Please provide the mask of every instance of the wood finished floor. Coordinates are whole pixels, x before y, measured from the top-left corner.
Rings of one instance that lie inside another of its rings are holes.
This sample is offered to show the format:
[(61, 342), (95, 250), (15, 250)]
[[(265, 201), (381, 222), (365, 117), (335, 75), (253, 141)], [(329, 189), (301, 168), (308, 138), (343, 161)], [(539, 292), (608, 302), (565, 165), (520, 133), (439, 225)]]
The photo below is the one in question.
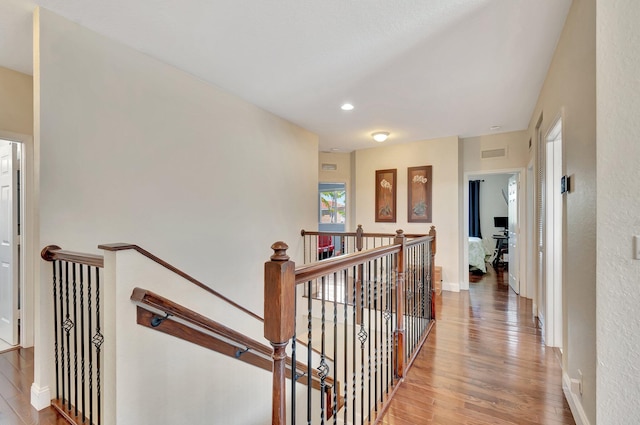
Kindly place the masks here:
[(490, 266), (484, 278), (472, 278), (470, 290), (458, 293), (444, 292), (436, 300), (436, 325), (430, 335), (380, 423), (390, 425), (440, 424), (446, 425), (465, 424), (529, 425), (534, 424), (575, 424), (561, 387), (561, 368), (557, 350), (544, 347), (540, 329), (533, 320), (531, 301), (519, 298), (508, 286), (506, 273), (497, 273)]
[(21, 348), (0, 354), (0, 425), (62, 425), (68, 423), (54, 411), (51, 407), (38, 412), (30, 404), (30, 390), (33, 379), (33, 348), (25, 349)]

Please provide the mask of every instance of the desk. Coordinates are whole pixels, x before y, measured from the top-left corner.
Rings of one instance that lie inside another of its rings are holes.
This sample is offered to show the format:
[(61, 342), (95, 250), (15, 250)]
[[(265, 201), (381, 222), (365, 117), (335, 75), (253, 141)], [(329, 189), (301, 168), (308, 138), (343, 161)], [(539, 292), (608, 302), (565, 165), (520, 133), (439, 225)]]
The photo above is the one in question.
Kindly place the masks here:
[(508, 236), (500, 234), (498, 235), (493, 235), (492, 238), (496, 240), (496, 247), (494, 253), (494, 258), (492, 262), (494, 269), (500, 266), (504, 266), (506, 265), (502, 258), (504, 254), (508, 253)]

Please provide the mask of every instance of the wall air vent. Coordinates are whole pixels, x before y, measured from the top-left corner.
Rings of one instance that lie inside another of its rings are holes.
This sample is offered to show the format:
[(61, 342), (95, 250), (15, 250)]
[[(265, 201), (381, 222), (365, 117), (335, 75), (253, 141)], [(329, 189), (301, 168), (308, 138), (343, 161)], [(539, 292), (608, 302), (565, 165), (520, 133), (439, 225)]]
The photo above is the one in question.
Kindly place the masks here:
[(506, 157), (506, 148), (497, 148), (499, 149), (494, 149), (482, 150), (481, 153), (481, 158), (483, 159), (500, 158)]
[(322, 163), (321, 167), (322, 171), (337, 171), (337, 164), (323, 163)]

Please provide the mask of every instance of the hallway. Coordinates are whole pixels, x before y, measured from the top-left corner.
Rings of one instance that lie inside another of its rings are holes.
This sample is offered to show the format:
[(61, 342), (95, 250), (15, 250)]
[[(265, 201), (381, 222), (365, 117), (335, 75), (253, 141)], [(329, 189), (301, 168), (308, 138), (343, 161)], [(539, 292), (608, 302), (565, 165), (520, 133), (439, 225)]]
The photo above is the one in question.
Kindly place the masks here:
[(521, 299), (509, 289), (507, 272), (497, 273), (489, 266), (488, 273), (481, 278), (471, 276), (470, 291), (457, 293), (445, 292), (436, 298), (436, 325), (398, 391), (381, 423), (391, 425), (441, 424), (445, 425), (464, 424), (520, 425), (541, 424), (575, 424), (562, 390), (559, 350), (544, 347), (540, 330), (532, 319), (532, 304), (530, 300)]

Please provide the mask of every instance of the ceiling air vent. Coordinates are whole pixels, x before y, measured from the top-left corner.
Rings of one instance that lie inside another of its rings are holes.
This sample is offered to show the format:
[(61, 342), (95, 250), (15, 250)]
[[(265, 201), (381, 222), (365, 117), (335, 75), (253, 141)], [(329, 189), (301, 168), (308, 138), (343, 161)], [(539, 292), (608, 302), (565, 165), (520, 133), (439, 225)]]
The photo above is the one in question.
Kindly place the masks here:
[(336, 171), (337, 169), (337, 164), (323, 163), (321, 166), (322, 171)]
[(498, 158), (506, 157), (506, 148), (499, 148), (495, 149), (481, 150), (481, 158), (483, 159)]

